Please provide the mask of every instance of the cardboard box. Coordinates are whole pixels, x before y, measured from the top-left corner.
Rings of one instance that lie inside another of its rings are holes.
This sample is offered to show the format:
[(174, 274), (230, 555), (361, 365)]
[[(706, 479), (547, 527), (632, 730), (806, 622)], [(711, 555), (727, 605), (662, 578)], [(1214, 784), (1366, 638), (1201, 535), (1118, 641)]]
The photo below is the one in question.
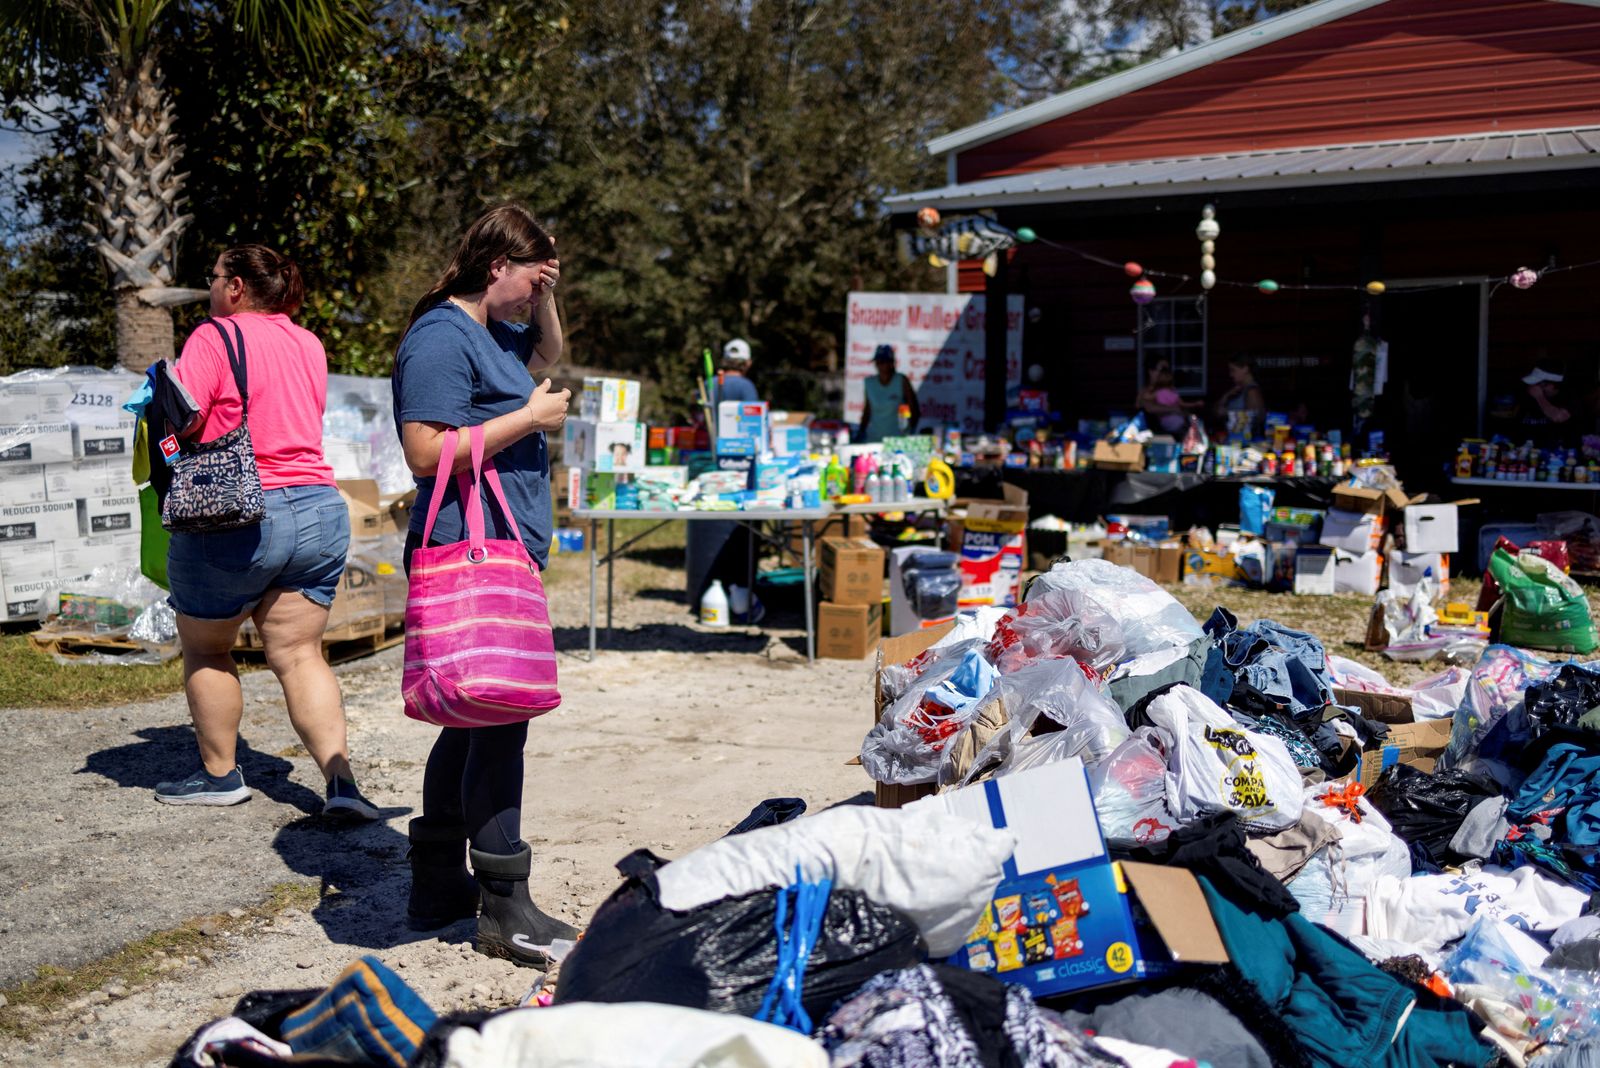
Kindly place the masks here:
[(1175, 542), (1156, 544), (1145, 542), (1107, 541), (1102, 543), (1102, 559), (1131, 569), (1159, 584), (1177, 584), (1182, 578), (1186, 552), (1182, 546)]
[(75, 538), (54, 543), (56, 575), (64, 581), (86, 577), (99, 567), (138, 567), (140, 563), (140, 536), (136, 531)]
[(1026, 491), (1005, 483), (1003, 501), (976, 500), (969, 503), (963, 525), (960, 559), (962, 585), (960, 598), (961, 608), (987, 606), (1013, 607), (1020, 599), (1020, 576), (1026, 556), (1026, 529), (1029, 517)]
[(60, 501), (119, 496), (124, 496), (136, 489), (132, 480), (130, 460), (124, 458), (90, 459), (43, 465), (43, 479), (47, 500)]
[(33, 464), (62, 462), (74, 459), (72, 427), (68, 422), (52, 423), (14, 424), (0, 425), (0, 463)]
[(605, 377), (584, 377), (577, 413), (584, 420), (601, 423), (634, 422), (638, 420), (641, 393), (639, 381)]
[(1393, 551), (1387, 555), (1386, 576), (1388, 586), (1407, 598), (1430, 570), (1439, 584), (1440, 595), (1447, 594), (1449, 587), (1450, 554), (1439, 552), (1424, 552), (1420, 553)]
[(0, 426), (5, 426), (43, 422), (65, 422), (67, 409), (71, 402), (74, 390), (71, 384), (59, 377), (28, 382), (7, 382), (0, 386)]
[(57, 611), (59, 583), (53, 544), (42, 542), (0, 545), (0, 620), (43, 618)]
[(112, 418), (106, 415), (98, 415), (95, 419), (72, 424), (74, 457), (81, 459), (99, 459), (109, 457), (122, 457), (124, 463), (130, 462), (133, 449), (136, 421), (133, 417)]
[(1336, 577), (1333, 550), (1323, 547), (1300, 547), (1294, 554), (1293, 592), (1298, 595), (1333, 595), (1336, 591)]
[(1347, 484), (1333, 488), (1332, 499), (1334, 508), (1344, 511), (1361, 514), (1382, 514), (1386, 509), (1396, 511), (1404, 508), (1409, 500), (1399, 489), (1378, 490)]
[(934, 806), (984, 826), (1002, 827), (1016, 836), (1018, 844), (1001, 881), (962, 950), (945, 961), (949, 965), (993, 974), (1041, 996), (1154, 978), (1190, 963), (1226, 964), (1228, 955), (1197, 880), (1188, 869), (1112, 860), (1104, 843), (1082, 760), (1074, 757), (920, 800), (917, 805)]
[(1378, 548), (1385, 527), (1383, 516), (1378, 513), (1361, 513), (1331, 508), (1324, 520), (1319, 541), (1321, 545), (1358, 554)]
[(745, 435), (728, 435), (717, 438), (715, 452), (718, 457), (745, 457), (754, 458), (759, 451), (756, 437)]
[(49, 499), (45, 465), (0, 465), (0, 506), (9, 506), (43, 502)]
[(772, 452), (778, 455), (794, 455), (807, 453), (809, 449), (809, 425), (813, 413), (801, 411), (770, 411), (769, 416), (771, 442), (770, 447)]
[(1386, 694), (1335, 687), (1333, 691), (1336, 704), (1356, 707), (1365, 718), (1389, 724), (1411, 723), (1415, 720), (1411, 697), (1401, 694)]
[(628, 472), (643, 473), (647, 467), (647, 429), (644, 424), (630, 421), (599, 422), (567, 419), (563, 428), (564, 462), (570, 466), (583, 466), (597, 472)]
[(369, 478), (372, 473), (371, 455), (372, 449), (370, 442), (325, 438), (322, 443), (324, 458), (332, 470), (336, 480), (356, 480)]
[(1381, 574), (1382, 556), (1376, 550), (1357, 555), (1334, 549), (1334, 584), (1336, 593), (1352, 593), (1370, 596), (1377, 594)]
[(1409, 553), (1454, 553), (1459, 551), (1458, 524), (1458, 510), (1455, 504), (1411, 505), (1403, 509), (1403, 525), (1405, 550)]
[(1095, 444), (1092, 458), (1094, 467), (1114, 471), (1142, 471), (1144, 467), (1144, 446), (1136, 443), (1118, 444), (1102, 441)]
[(757, 442), (767, 442), (770, 437), (768, 407), (765, 402), (723, 401), (718, 404), (718, 439), (726, 437), (748, 437)]
[(839, 605), (882, 605), (886, 557), (885, 550), (866, 538), (844, 538), (828, 537), (820, 543), (818, 574), (821, 599)]
[(1362, 754), (1360, 780), (1363, 786), (1370, 788), (1384, 770), (1396, 763), (1404, 763), (1425, 772), (1432, 773), (1450, 738), (1453, 719), (1446, 717), (1441, 719), (1390, 725), (1390, 735), (1379, 748)]
[(348, 509), (352, 539), (370, 539), (398, 533), (403, 534), (407, 527), (399, 525), (399, 513), (383, 503), (376, 479), (340, 479), (337, 487)]
[(323, 637), (323, 641), (339, 641), (383, 632), (385, 626), (385, 605), (383, 588), (374, 569), (364, 565), (358, 560), (348, 560), (337, 589)]
[(881, 600), (870, 604), (838, 604), (827, 601), (820, 602), (817, 611), (816, 643), (817, 657), (825, 659), (860, 660), (877, 649), (882, 633), (883, 604)]
[(78, 507), (75, 501), (46, 501), (48, 502), (11, 506), (0, 505), (0, 543), (31, 541), (46, 542), (66, 541), (79, 537)]
[(141, 529), (142, 512), (137, 492), (133, 492), (120, 496), (82, 499), (76, 502), (78, 521), (78, 534), (84, 537), (129, 532), (137, 532)]
[[(860, 514), (835, 514), (826, 519), (813, 523), (813, 554), (820, 554), (820, 544), (823, 537), (852, 538), (864, 537), (868, 530), (867, 516)], [(797, 558), (804, 552), (803, 538), (797, 524), (784, 524), (788, 529), (787, 539), (788, 551)]]

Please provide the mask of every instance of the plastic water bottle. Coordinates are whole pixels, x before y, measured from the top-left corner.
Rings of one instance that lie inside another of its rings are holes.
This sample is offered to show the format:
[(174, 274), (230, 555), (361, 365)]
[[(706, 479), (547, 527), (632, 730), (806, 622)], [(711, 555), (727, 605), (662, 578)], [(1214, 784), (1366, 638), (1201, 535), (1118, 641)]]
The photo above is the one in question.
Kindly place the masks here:
[(700, 622), (706, 627), (727, 628), (730, 624), (730, 609), (729, 600), (719, 580), (713, 580), (703, 596), (700, 605)]

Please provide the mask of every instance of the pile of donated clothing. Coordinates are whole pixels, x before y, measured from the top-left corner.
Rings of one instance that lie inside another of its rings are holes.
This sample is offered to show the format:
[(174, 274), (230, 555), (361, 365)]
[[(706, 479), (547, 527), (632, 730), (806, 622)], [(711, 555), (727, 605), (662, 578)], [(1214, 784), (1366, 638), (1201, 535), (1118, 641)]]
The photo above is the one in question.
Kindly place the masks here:
[[(919, 1066), (1389, 1066), (1600, 1065), (1600, 670), (1491, 645), (1477, 663), (1407, 689), (1333, 656), (1313, 637), (1264, 620), (1246, 626), (1220, 608), (1202, 625), (1160, 588), (1128, 569), (1094, 560), (1059, 564), (1033, 582), (1018, 608), (967, 615), (922, 654), (878, 672), (878, 720), (864, 739), (860, 759), (875, 780), (933, 796), (896, 809), (846, 805), (803, 816), (803, 803), (765, 804), (726, 836), (671, 862), (642, 849), (618, 862), (622, 883), (589, 920), (584, 936), (520, 1007), (439, 1017), (376, 959), (364, 958), (326, 989), (252, 994), (186, 1042), (172, 1064), (510, 1065)], [(1001, 966), (975, 969), (965, 951), (993, 914), (996, 890), (1015, 871), (1020, 839), (1000, 821), (978, 822), (940, 798), (1069, 761), (1085, 769), (1101, 843), (1111, 858), (1191, 872), (1226, 952), (1222, 962), (1175, 963), (1149, 976), (1036, 995)], [(1448, 744), (1427, 762), (1391, 745), (1392, 725), (1365, 715), (1357, 692), (1407, 696), (1414, 716), (1448, 723)]]

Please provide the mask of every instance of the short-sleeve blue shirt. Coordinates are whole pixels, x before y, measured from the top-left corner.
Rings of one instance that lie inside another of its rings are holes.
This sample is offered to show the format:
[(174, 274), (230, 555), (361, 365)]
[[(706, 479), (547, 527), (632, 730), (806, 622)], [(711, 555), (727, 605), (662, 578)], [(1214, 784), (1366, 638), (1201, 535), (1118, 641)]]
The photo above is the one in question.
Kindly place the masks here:
[[(397, 434), (404, 422), (433, 422), (455, 427), (470, 427), (523, 407), (535, 384), (525, 364), (540, 336), (536, 325), (491, 321), (486, 329), (448, 299), (428, 310), (409, 328), (398, 350), (392, 380)], [(532, 433), (492, 457), (525, 546), (542, 570), (546, 565), (552, 529), (548, 452), (544, 433)], [(447, 488), (434, 528), (432, 541), (441, 545), (465, 538), (458, 489), (453, 480)], [(410, 519), (410, 530), (422, 534), (435, 478), (417, 478), (418, 498)], [(499, 516), (486, 487), (483, 495), (490, 537), (510, 538), (510, 529)]]

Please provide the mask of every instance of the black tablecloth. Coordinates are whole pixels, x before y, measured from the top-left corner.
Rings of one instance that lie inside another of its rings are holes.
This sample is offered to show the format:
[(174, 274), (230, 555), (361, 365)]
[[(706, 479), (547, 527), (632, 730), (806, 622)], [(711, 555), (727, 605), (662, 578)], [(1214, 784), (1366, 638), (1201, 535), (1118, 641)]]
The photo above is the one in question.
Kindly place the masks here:
[(993, 499), (1002, 496), (1001, 483), (1013, 485), (1028, 492), (1031, 518), (1053, 515), (1070, 522), (1089, 523), (1111, 513), (1169, 516), (1173, 530), (1185, 530), (1198, 524), (1211, 527), (1239, 521), (1239, 488), (1247, 483), (1272, 487), (1277, 505), (1324, 509), (1330, 506), (1332, 489), (1343, 479), (1309, 476), (1279, 477), (1247, 476), (1213, 476), (1148, 472), (1119, 472), (1096, 469), (1069, 470), (979, 467), (956, 471), (956, 496)]

